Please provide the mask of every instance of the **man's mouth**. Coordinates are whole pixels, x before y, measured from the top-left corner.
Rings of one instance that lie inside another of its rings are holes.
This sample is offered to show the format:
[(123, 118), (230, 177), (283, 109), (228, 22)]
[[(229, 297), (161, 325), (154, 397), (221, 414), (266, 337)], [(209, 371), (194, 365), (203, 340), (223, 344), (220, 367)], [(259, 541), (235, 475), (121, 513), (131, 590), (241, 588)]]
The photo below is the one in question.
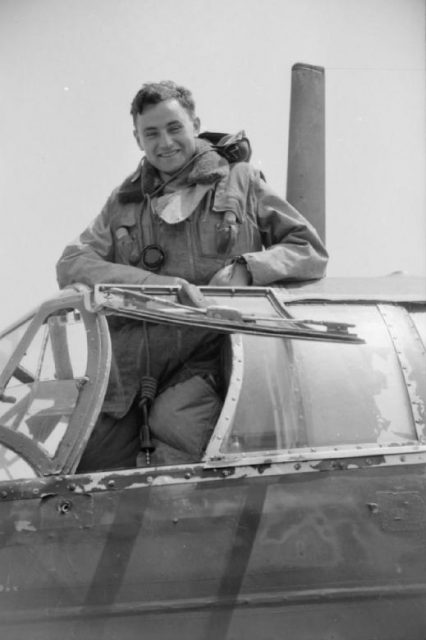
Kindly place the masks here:
[(158, 154), (161, 158), (168, 158), (172, 157), (178, 153), (179, 153), (180, 150), (173, 150), (171, 151), (165, 152)]

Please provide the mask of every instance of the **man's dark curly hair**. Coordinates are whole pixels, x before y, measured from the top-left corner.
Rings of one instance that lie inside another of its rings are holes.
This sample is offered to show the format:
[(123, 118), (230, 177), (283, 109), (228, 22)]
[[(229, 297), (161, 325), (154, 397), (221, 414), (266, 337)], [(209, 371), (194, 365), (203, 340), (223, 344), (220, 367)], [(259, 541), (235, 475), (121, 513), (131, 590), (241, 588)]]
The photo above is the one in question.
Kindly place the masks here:
[(184, 87), (178, 85), (172, 81), (163, 81), (156, 83), (145, 83), (135, 96), (131, 104), (131, 108), (130, 112), (135, 122), (137, 114), (142, 114), (147, 106), (155, 105), (165, 100), (176, 99), (181, 105), (187, 111), (191, 118), (195, 118), (195, 103), (191, 92)]

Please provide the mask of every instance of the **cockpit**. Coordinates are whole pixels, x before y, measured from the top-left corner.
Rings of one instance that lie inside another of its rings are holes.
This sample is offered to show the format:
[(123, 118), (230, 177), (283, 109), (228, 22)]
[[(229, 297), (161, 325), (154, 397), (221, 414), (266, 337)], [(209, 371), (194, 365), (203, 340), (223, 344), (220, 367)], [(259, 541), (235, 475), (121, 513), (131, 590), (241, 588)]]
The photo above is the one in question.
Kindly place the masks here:
[(426, 327), (426, 313), (394, 305), (359, 302), (292, 299), (268, 289), (217, 289), (204, 291), (211, 303), (207, 311), (187, 310), (176, 303), (176, 288), (101, 286), (94, 291), (66, 290), (0, 335), (0, 481), (75, 473), (103, 403), (113, 359), (107, 319), (114, 316), (138, 322), (184, 323), (207, 327), (225, 334), (222, 372), (225, 391), (222, 410), (202, 459), (193, 461), (206, 467), (225, 467), (286, 461), (318, 463), (325, 459), (341, 459), (417, 450), (426, 443), (423, 431), (426, 378), (421, 346)]

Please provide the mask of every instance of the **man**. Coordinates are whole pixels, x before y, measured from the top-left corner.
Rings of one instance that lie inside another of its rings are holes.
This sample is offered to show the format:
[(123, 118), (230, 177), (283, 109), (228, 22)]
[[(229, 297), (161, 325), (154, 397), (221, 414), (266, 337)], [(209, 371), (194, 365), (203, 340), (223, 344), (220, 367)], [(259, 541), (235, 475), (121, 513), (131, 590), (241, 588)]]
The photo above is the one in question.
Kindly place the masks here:
[[(113, 192), (101, 213), (76, 241), (67, 246), (57, 265), (59, 285), (109, 283), (179, 285), (186, 289), (188, 284), (224, 286), (268, 285), (274, 282), (316, 279), (324, 275), (327, 259), (326, 251), (313, 227), (293, 208), (270, 188), (255, 169), (246, 162), (229, 163), (208, 141), (199, 138), (200, 123), (190, 91), (169, 81), (142, 85), (131, 106), (136, 142), (145, 155), (135, 173)], [(103, 411), (80, 464), (80, 470), (134, 465), (139, 443), (142, 407), (152, 403), (150, 422), (156, 448), (152, 458), (155, 463), (183, 463), (200, 457), (216, 421), (222, 402), (219, 376), (221, 337), (198, 329), (172, 329), (150, 324), (111, 321), (111, 334), (115, 359)], [(140, 383), (145, 373), (159, 385), (148, 398)]]

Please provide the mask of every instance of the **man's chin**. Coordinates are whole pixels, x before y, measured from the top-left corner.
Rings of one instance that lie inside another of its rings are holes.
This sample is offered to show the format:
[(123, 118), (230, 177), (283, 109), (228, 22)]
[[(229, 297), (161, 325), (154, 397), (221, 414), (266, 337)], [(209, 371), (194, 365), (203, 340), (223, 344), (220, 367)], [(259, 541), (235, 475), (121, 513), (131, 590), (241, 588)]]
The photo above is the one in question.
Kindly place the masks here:
[(156, 167), (161, 171), (161, 172), (170, 175), (172, 175), (177, 172), (183, 167), (185, 163), (181, 160), (175, 159), (174, 161), (172, 160), (165, 162), (161, 162), (161, 166)]

